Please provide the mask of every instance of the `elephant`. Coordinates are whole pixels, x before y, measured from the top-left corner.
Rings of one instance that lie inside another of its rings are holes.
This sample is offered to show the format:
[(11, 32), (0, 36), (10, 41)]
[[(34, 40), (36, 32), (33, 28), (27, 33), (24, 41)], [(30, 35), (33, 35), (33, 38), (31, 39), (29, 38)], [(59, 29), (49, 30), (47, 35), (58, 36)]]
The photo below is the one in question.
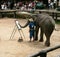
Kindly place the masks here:
[[(33, 20), (34, 20), (35, 24), (36, 27), (35, 27), (34, 40), (37, 41), (38, 39), (38, 35), (39, 29), (40, 27), (40, 37), (39, 41), (42, 42), (43, 42), (43, 35), (45, 34), (46, 37), (45, 46), (50, 46), (50, 38), (55, 28), (55, 22), (53, 18), (49, 15), (45, 13), (40, 13), (42, 14), (38, 14), (30, 15)], [(23, 26), (20, 27), (25, 28), (29, 23), (29, 19), (26, 24)]]

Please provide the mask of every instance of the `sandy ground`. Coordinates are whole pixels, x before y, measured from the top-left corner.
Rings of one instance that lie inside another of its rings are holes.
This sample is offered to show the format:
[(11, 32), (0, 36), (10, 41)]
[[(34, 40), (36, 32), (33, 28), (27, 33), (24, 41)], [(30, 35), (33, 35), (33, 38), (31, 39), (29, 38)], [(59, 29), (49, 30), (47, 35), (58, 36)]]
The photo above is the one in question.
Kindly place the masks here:
[[(19, 36), (20, 36), (18, 32), (18, 29), (16, 32), (13, 38), (10, 40), (10, 37), (14, 28), (15, 24), (15, 20), (17, 19), (9, 18), (0, 18), (0, 57), (26, 57), (30, 56), (30, 55), (42, 50), (43, 49), (50, 48), (48, 47), (47, 47), (44, 45), (45, 41), (45, 35), (44, 38), (44, 42), (42, 42), (42, 43), (38, 41), (36, 42), (31, 42), (30, 44), (29, 39), (29, 32), (28, 29), (29, 31), (28, 25), (26, 28), (22, 29), (23, 32), (25, 36), (25, 39), (23, 36), (23, 42), (18, 42)], [(49, 47), (53, 47), (60, 44), (60, 30), (58, 31), (54, 31), (51, 37), (51, 46)], [(60, 49), (58, 49), (52, 52), (48, 53), (48, 57), (58, 57), (58, 54), (60, 57)], [(21, 20), (18, 19), (21, 25), (23, 25), (27, 22), (26, 21), (25, 19), (19, 19)], [(57, 25), (56, 23), (56, 28), (59, 29), (60, 27), (60, 25)], [(38, 36), (39, 36), (39, 35), (38, 34)]]

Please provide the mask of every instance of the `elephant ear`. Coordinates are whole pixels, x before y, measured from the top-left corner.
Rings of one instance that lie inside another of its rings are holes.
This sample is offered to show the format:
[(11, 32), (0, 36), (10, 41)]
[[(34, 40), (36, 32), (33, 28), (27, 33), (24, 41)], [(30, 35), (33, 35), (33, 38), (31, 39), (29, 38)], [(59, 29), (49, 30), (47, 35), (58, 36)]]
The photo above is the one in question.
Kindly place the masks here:
[(33, 20), (35, 21), (37, 19), (38, 15), (37, 14), (33, 14), (32, 17)]

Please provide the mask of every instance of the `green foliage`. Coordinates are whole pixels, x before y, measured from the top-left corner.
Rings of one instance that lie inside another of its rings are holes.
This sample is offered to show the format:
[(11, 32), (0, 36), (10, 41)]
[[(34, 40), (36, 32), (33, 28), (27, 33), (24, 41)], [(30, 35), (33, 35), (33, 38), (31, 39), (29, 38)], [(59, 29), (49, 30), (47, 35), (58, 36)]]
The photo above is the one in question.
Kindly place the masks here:
[(24, 13), (24, 15), (20, 14), (18, 14), (17, 13), (16, 18), (24, 18), (22, 19), (30, 18), (30, 16), (29, 15), (25, 15)]
[(60, 24), (60, 20), (56, 20), (56, 22), (55, 20), (56, 24)]
[[(22, 18), (23, 19), (30, 18), (30, 16), (28, 15), (16, 14), (16, 18)], [(8, 14), (3, 14), (3, 17), (13, 18), (12, 17), (14, 18), (14, 14), (12, 13), (6, 13)], [(0, 16), (1, 18), (1, 14)]]
[(59, 8), (58, 6), (56, 10), (59, 11), (60, 11), (60, 5)]

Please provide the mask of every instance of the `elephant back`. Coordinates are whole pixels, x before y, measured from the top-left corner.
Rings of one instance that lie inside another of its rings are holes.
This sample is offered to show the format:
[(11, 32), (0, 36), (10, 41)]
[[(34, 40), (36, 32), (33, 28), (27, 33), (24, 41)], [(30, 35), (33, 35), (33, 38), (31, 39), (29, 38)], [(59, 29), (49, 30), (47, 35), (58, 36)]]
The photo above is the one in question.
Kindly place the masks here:
[(53, 18), (47, 14), (45, 13), (41, 13), (43, 14), (39, 14), (37, 15), (36, 24), (37, 22), (39, 26), (41, 26), (47, 23), (47, 24), (51, 23), (51, 24), (55, 25), (55, 22)]

